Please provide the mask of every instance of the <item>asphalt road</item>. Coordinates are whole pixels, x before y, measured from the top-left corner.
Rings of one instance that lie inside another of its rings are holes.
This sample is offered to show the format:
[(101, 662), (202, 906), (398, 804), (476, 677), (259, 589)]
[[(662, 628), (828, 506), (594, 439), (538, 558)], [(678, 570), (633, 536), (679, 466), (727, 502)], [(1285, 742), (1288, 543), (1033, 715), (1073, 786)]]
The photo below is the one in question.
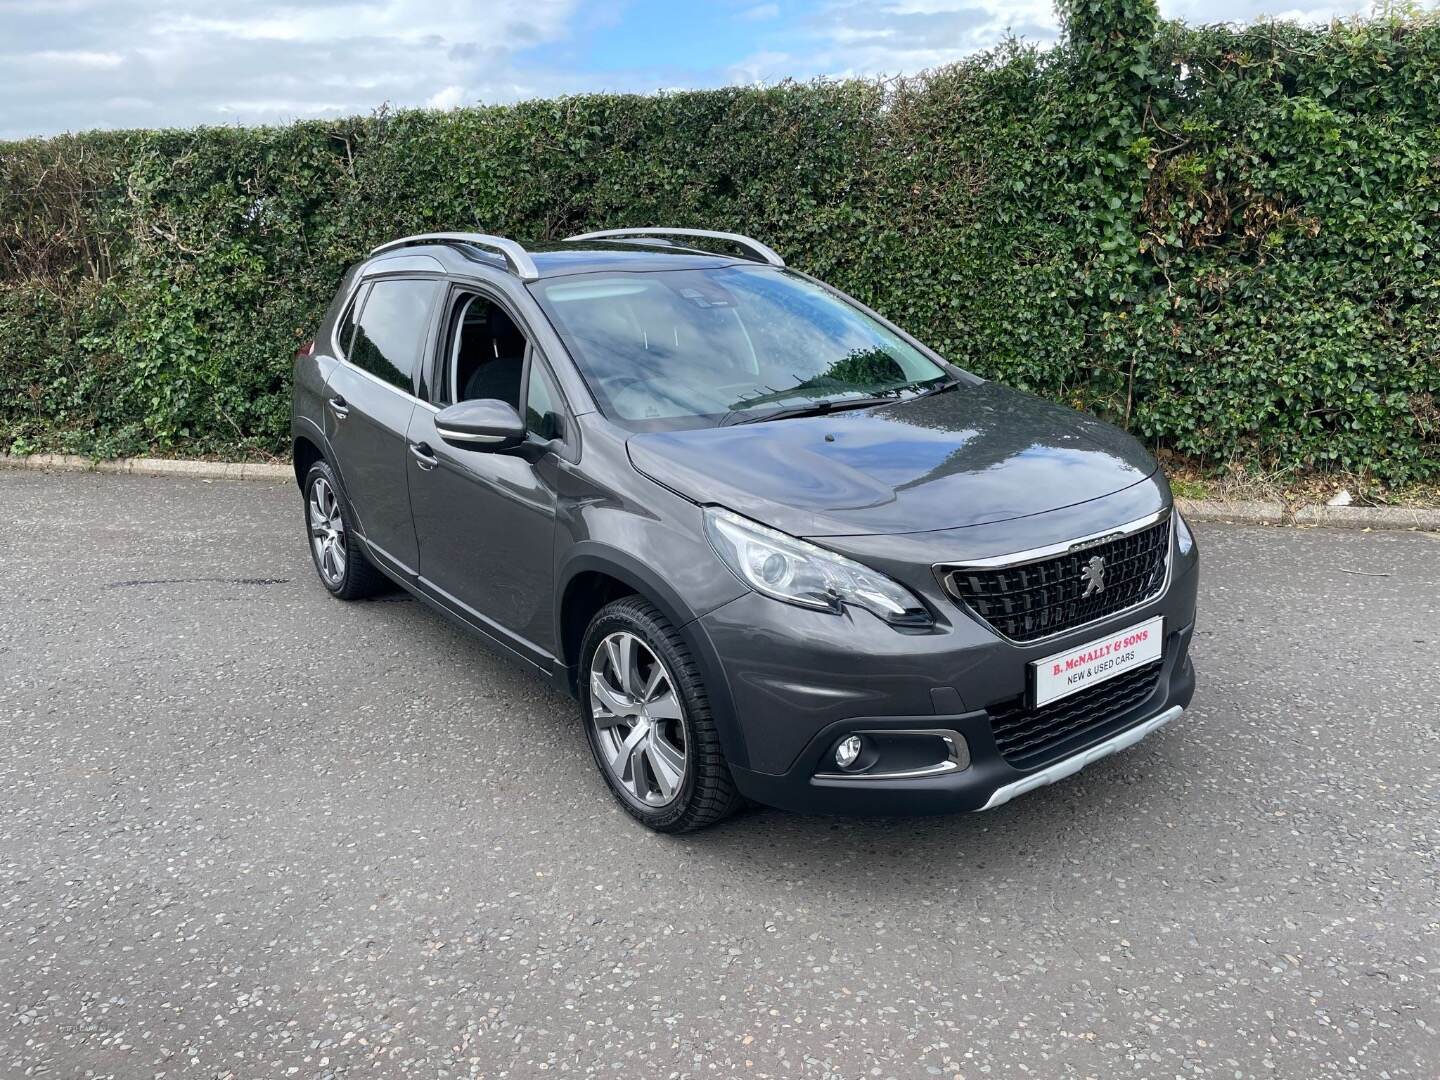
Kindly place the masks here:
[(1204, 562), (1194, 710), (1138, 747), (989, 814), (918, 820), (834, 820), (755, 810), (704, 834), (675, 839), (647, 834), (613, 806), (589, 758), (573, 706), (408, 598), (341, 605), (314, 582), (302, 535), (299, 496), (290, 486), (0, 472), (0, 1077), (492, 1077), (595, 1073), (642, 1077), (1437, 1077), (1440, 1068), (1440, 537), (1201, 526)]

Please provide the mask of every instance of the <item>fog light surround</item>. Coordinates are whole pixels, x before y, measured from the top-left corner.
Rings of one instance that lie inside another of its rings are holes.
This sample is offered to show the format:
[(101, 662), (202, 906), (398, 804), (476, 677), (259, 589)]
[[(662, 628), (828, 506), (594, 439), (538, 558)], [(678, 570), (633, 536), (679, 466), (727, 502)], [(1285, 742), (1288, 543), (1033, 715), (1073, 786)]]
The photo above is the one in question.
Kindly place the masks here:
[(858, 759), (864, 747), (863, 739), (858, 735), (849, 735), (837, 745), (834, 756), (836, 764), (839, 768), (847, 770), (853, 766)]
[(971, 760), (968, 742), (958, 730), (935, 728), (867, 728), (848, 733), (833, 745), (833, 750), (821, 757), (812, 781), (823, 783), (852, 783), (922, 779), (942, 776), (970, 768)]

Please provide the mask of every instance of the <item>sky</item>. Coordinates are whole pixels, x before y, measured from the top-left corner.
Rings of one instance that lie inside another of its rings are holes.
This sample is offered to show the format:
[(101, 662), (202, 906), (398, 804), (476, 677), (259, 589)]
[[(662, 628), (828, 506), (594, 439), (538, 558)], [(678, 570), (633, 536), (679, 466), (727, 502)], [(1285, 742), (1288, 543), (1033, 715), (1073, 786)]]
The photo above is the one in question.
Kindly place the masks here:
[[(163, 0), (0, 0), (0, 140), (99, 128), (268, 123), (370, 113), (380, 106), (444, 108), (593, 91), (652, 91), (835, 76), (908, 74), (950, 62), (1014, 35), (1042, 44), (1054, 40), (1058, 25), (1050, 0), (369, 0), (228, 0), (224, 4)], [(1250, 21), (1264, 17), (1317, 23), (1367, 10), (1371, 0), (1161, 0), (1161, 13), (1194, 23)]]

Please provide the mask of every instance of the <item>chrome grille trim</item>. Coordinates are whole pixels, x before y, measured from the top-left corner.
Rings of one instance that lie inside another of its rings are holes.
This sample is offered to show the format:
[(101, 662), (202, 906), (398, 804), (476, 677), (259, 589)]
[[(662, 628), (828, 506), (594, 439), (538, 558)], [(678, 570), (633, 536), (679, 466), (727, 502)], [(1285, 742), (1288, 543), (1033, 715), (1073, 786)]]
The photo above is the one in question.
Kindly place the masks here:
[[(950, 561), (934, 564), (932, 569), (947, 596), (968, 615), (1006, 642), (1025, 648), (1046, 644), (1124, 616), (1154, 603), (1167, 593), (1172, 578), (1176, 540), (1175, 509), (1173, 505), (1156, 512), (1115, 527), (1074, 539), (1003, 555), (962, 561)], [(1132, 605), (1040, 637), (1020, 639), (1007, 635), (973, 609), (965, 596), (954, 584), (954, 574), (977, 570), (1000, 570), (1023, 566), (1078, 552), (1139, 533), (1165, 522), (1168, 517), (1170, 521), (1169, 536), (1164, 561), (1164, 576), (1158, 588)]]

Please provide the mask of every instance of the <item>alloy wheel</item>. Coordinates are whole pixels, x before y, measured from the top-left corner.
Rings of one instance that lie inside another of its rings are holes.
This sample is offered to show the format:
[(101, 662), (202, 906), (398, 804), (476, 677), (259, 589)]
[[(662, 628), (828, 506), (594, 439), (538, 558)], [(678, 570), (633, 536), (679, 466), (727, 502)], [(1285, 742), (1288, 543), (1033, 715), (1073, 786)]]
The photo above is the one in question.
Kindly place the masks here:
[(683, 708), (671, 675), (654, 651), (638, 635), (620, 630), (605, 637), (594, 652), (590, 665), (589, 686), (591, 713), (604, 763), (616, 782), (636, 800), (649, 807), (664, 807), (679, 797), (689, 766), (688, 743)]
[(339, 588), (344, 582), (346, 567), (346, 534), (338, 500), (328, 481), (323, 477), (317, 477), (311, 487), (308, 503), (308, 513), (312, 545), (317, 566), (326, 583), (333, 588)]

